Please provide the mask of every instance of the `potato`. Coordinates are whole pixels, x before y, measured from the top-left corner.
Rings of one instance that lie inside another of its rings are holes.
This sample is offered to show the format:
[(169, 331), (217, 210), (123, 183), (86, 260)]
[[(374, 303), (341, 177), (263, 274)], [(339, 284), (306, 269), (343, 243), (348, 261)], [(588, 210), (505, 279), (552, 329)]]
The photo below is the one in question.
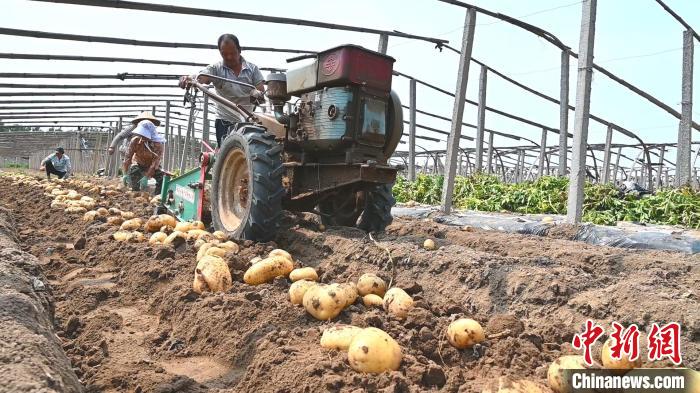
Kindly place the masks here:
[(206, 229), (204, 223), (201, 221), (192, 221), (190, 225), (190, 229), (197, 229), (204, 230)]
[(291, 271), (289, 275), (290, 281), (295, 282), (304, 279), (311, 281), (318, 281), (318, 275), (316, 271), (311, 267), (306, 267), (302, 268), (298, 268)]
[(161, 195), (158, 195), (151, 198), (150, 203), (152, 206), (156, 206), (160, 205), (161, 201)]
[(216, 256), (222, 258), (224, 258), (227, 252), (227, 250), (222, 248), (216, 247), (210, 247), (205, 251), (205, 256), (207, 255)]
[(109, 215), (109, 211), (105, 208), (103, 207), (101, 207), (97, 209), (96, 210), (99, 216), (101, 216), (105, 217)]
[(163, 225), (162, 221), (158, 215), (153, 215), (147, 220), (144, 227), (147, 232), (158, 232)]
[(573, 393), (573, 387), (571, 381), (566, 379), (565, 370), (586, 369), (587, 367), (583, 356), (579, 355), (566, 355), (558, 358), (558, 359), (551, 363), (548, 369), (547, 378), (549, 387), (557, 393)]
[(129, 240), (133, 242), (141, 242), (145, 240), (145, 238), (142, 232), (137, 231), (133, 231), (132, 234), (131, 238)]
[(53, 201), (50, 206), (53, 209), (63, 209), (67, 208), (67, 205), (64, 203), (60, 201)]
[(145, 198), (141, 196), (137, 196), (139, 197), (135, 197), (133, 200), (134, 203), (143, 204), (147, 204), (149, 201)]
[(195, 229), (191, 227), (191, 222), (181, 221), (183, 222), (177, 222), (175, 226), (174, 225), (174, 230), (177, 231), (183, 232), (187, 232), (191, 229)]
[(218, 257), (209, 255), (202, 258), (197, 264), (194, 277), (193, 286), (194, 291), (201, 294), (205, 291), (218, 292), (224, 292), (229, 290), (232, 286), (232, 278), (228, 266), (224, 260)]
[(127, 241), (131, 239), (132, 235), (132, 233), (128, 231), (118, 230), (120, 231), (116, 231), (113, 235), (113, 238), (118, 241)]
[(201, 246), (207, 243), (208, 242), (204, 239), (200, 238), (201, 239), (197, 239), (194, 244), (194, 249), (198, 251)]
[(374, 274), (370, 273), (366, 273), (361, 276), (358, 280), (357, 287), (358, 292), (360, 296), (364, 296), (370, 294), (374, 294), (383, 297), (386, 292), (386, 284), (383, 279)]
[(231, 251), (232, 253), (236, 254), (239, 252), (240, 248), (237, 243), (236, 243), (232, 241), (225, 241), (227, 242), (220, 243), (219, 242), (218, 247), (226, 249), (227, 251)]
[(69, 213), (75, 214), (80, 213), (84, 213), (87, 211), (86, 208), (78, 206), (72, 206), (64, 209), (64, 212)]
[(197, 251), (196, 261), (198, 261), (205, 256), (208, 249), (214, 246), (213, 244), (209, 243), (204, 243), (206, 244), (202, 244)]
[(213, 236), (217, 239), (221, 241), (225, 241), (229, 238), (228, 237), (223, 231), (215, 231), (214, 233), (213, 231)]
[(281, 256), (286, 258), (290, 260), (293, 264), (293, 259), (291, 255), (286, 251), (281, 249), (274, 249), (269, 253), (269, 257), (277, 256)]
[(176, 218), (168, 214), (160, 214), (158, 216), (162, 224), (162, 225), (171, 227), (174, 229), (178, 222)]
[(437, 249), (437, 247), (435, 243), (432, 239), (426, 239), (423, 244), (423, 247), (425, 250), (432, 251)]
[(168, 235), (162, 232), (154, 232), (149, 239), (149, 244), (162, 244), (166, 239)]
[[(308, 313), (318, 320), (329, 320), (340, 314), (347, 304), (347, 293), (336, 284), (335, 286), (320, 284), (307, 289), (304, 295), (302, 304)], [(260, 262), (252, 267), (258, 266), (264, 262)]]
[(363, 330), (362, 328), (350, 325), (336, 325), (326, 328), (323, 332), (320, 340), (320, 344), (323, 348), (341, 351), (347, 351), (354, 336)]
[(129, 220), (134, 218), (135, 216), (136, 215), (132, 212), (130, 212), (122, 211), (120, 214), (122, 218), (126, 219), (124, 220)]
[(459, 349), (463, 349), (468, 348), (485, 340), (485, 335), (483, 329), (479, 323), (472, 319), (464, 318), (460, 318), (450, 324), (447, 330), (447, 334), (448, 342), (453, 346)]
[(138, 218), (135, 218), (124, 221), (120, 227), (121, 230), (130, 230), (132, 231), (140, 229), (143, 223), (142, 219)]
[(163, 232), (167, 234), (171, 234), (174, 230), (174, 227), (169, 225), (165, 225), (160, 228), (160, 232)]
[(484, 393), (546, 393), (550, 392), (546, 386), (526, 379), (513, 379), (510, 377), (501, 377), (496, 381), (494, 381), (481, 392)]
[(112, 217), (108, 217), (106, 221), (109, 225), (117, 226), (121, 225), (124, 221), (122, 217), (118, 216), (110, 216)]
[(174, 231), (164, 240), (163, 244), (169, 245), (170, 244), (181, 242), (185, 242), (187, 238), (185, 233), (178, 231)]
[(121, 210), (116, 208), (110, 208), (108, 211), (109, 214), (112, 215), (117, 215), (121, 214)]
[(87, 211), (83, 216), (83, 221), (87, 222), (94, 221), (97, 216), (98, 216), (98, 212), (96, 211)]
[(405, 319), (408, 313), (413, 307), (413, 299), (401, 288), (394, 287), (388, 290), (385, 295), (383, 300), (383, 304), (385, 311), (399, 319)]
[(351, 368), (358, 372), (371, 373), (379, 373), (398, 370), (402, 359), (402, 355), (401, 348), (395, 340), (381, 329), (371, 327), (360, 330), (362, 331), (356, 333), (349, 346), (348, 351), (348, 360)]
[(601, 359), (603, 367), (606, 369), (625, 371), (640, 367), (642, 363), (641, 357), (639, 357), (632, 362), (628, 354), (621, 353), (621, 359), (613, 359), (612, 352), (613, 339), (612, 337), (604, 342), (601, 352)]
[(253, 258), (250, 261), (250, 263), (251, 265), (259, 262), (263, 260), (264, 259), (259, 256), (257, 256)]
[(204, 230), (198, 229), (190, 229), (187, 233), (189, 239), (196, 239), (194, 240), (201, 238), (210, 238), (213, 236), (209, 232)]
[(251, 285), (257, 285), (271, 281), (276, 277), (287, 276), (293, 269), (292, 263), (286, 258), (279, 256), (271, 256), (251, 266), (244, 274), (244, 282)]
[(383, 298), (375, 294), (368, 294), (362, 297), (363, 303), (367, 308), (374, 307), (383, 307)]
[(358, 295), (357, 286), (353, 283), (344, 283), (340, 284), (332, 284), (329, 286), (339, 288), (344, 293), (346, 300), (346, 306), (354, 304), (357, 299)]
[(297, 305), (301, 305), (303, 302), (303, 297), (307, 290), (313, 286), (318, 285), (316, 282), (302, 279), (302, 280), (297, 281), (292, 284), (289, 289), (289, 295), (291, 303)]

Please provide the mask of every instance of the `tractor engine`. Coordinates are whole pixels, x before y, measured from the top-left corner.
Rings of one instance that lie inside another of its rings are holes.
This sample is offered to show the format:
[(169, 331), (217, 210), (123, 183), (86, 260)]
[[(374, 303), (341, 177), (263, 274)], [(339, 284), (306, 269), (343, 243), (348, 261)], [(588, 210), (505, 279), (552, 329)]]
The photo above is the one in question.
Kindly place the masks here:
[[(276, 119), (287, 127), (286, 152), (298, 162), (337, 163), (354, 163), (369, 162), (386, 163), (398, 144), (401, 137), (403, 127), (401, 105), (397, 95), (391, 90), (392, 72), (394, 58), (353, 45), (345, 45), (318, 53), (311, 64), (288, 71), (286, 75), (279, 73), (269, 74), (267, 94), (274, 106)], [(291, 101), (294, 109), (283, 115), (283, 106), (293, 96), (299, 98)]]

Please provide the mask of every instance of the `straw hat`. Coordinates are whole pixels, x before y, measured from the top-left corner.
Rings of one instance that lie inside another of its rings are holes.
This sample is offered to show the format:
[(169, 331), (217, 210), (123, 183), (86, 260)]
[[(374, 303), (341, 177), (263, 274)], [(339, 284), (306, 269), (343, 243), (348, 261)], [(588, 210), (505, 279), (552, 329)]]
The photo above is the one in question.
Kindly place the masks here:
[(144, 111), (139, 115), (132, 120), (131, 123), (133, 124), (137, 124), (142, 120), (148, 120), (152, 122), (155, 126), (159, 126), (160, 125), (160, 121), (148, 111)]

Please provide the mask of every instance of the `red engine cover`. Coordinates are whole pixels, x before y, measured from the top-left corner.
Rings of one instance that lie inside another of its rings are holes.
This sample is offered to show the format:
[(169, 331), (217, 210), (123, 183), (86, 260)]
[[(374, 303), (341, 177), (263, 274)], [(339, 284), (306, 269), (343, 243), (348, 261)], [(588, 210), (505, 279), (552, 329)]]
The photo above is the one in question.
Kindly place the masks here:
[(345, 45), (318, 53), (318, 62), (317, 83), (319, 87), (343, 86), (349, 84), (362, 85), (382, 92), (389, 93), (391, 89), (392, 73), (395, 58), (354, 45)]

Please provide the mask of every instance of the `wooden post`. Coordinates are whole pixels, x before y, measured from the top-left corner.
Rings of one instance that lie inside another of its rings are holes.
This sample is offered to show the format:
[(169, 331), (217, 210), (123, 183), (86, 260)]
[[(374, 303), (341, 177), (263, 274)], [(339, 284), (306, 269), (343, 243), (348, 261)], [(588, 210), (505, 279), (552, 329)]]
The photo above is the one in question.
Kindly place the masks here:
[(596, 10), (597, 0), (583, 0), (583, 8), (580, 34), (575, 116), (574, 125), (574, 139), (572, 147), (572, 158), (569, 189), (567, 208), (567, 222), (573, 224), (581, 222), (583, 206), (583, 196), (586, 173), (586, 150), (589, 118), (594, 45)]
[(162, 164), (165, 170), (170, 170), (169, 160), (171, 155), (169, 150), (170, 142), (169, 138), (170, 132), (170, 101), (166, 101), (165, 118), (165, 135), (166, 145), (164, 149), (164, 156), (162, 162)]
[(567, 145), (568, 133), (569, 94), (569, 61), (570, 53), (568, 49), (562, 51), (561, 56), (560, 85), (560, 118), (559, 151), (559, 157), (558, 176), (566, 176), (567, 172), (567, 159), (568, 149)]
[(387, 52), (388, 46), (388, 38), (389, 38), (387, 34), (380, 34), (379, 39), (378, 52), (384, 54), (388, 53)]
[(605, 144), (603, 162), (603, 176), (602, 183), (607, 184), (609, 181), (610, 166), (611, 152), (611, 146), (613, 129), (612, 125), (608, 125)]
[(409, 181), (415, 181), (415, 154), (416, 120), (416, 83), (415, 79), (410, 79), (409, 86), (409, 156), (408, 173)]
[(692, 104), (693, 74), (693, 36), (692, 31), (686, 30), (683, 34), (683, 51), (682, 80), (681, 119), (678, 132), (676, 174), (675, 185), (678, 187), (690, 184), (691, 176), (691, 150)]
[[(211, 144), (209, 139), (210, 137), (210, 126), (208, 116), (208, 95), (205, 94), (203, 100), (203, 123), (202, 140), (208, 144)], [(202, 143), (202, 147), (201, 151), (204, 152), (205, 148)]]
[(616, 155), (616, 159), (613, 172), (613, 184), (616, 184), (617, 176), (618, 176), (619, 164), (621, 155), (622, 147), (618, 147), (617, 153)]
[(546, 145), (547, 141), (547, 130), (542, 128), (541, 137), (540, 152), (538, 166), (538, 174), (537, 172), (538, 178), (539, 178), (543, 176), (544, 167), (545, 163)]
[(489, 132), (488, 146), (487, 155), (487, 173), (492, 175), (493, 171), (492, 165), (493, 163), (493, 157), (494, 151), (493, 144), (494, 134), (493, 132)]
[(446, 156), (446, 177), (443, 186), (441, 209), (444, 214), (450, 214), (452, 207), (452, 201), (456, 168), (456, 161), (461, 135), (461, 130), (470, 62), (473, 45), (475, 26), (476, 12), (474, 8), (468, 8), (466, 12), (458, 71), (450, 135), (448, 136)]
[(487, 78), (487, 74), (488, 70), (486, 66), (482, 65), (481, 68), (479, 83), (479, 97), (478, 102), (477, 125), (476, 141), (475, 142), (476, 146), (475, 159), (476, 171), (477, 173), (482, 171), (483, 153), (483, 145), (485, 122), (486, 100)]

